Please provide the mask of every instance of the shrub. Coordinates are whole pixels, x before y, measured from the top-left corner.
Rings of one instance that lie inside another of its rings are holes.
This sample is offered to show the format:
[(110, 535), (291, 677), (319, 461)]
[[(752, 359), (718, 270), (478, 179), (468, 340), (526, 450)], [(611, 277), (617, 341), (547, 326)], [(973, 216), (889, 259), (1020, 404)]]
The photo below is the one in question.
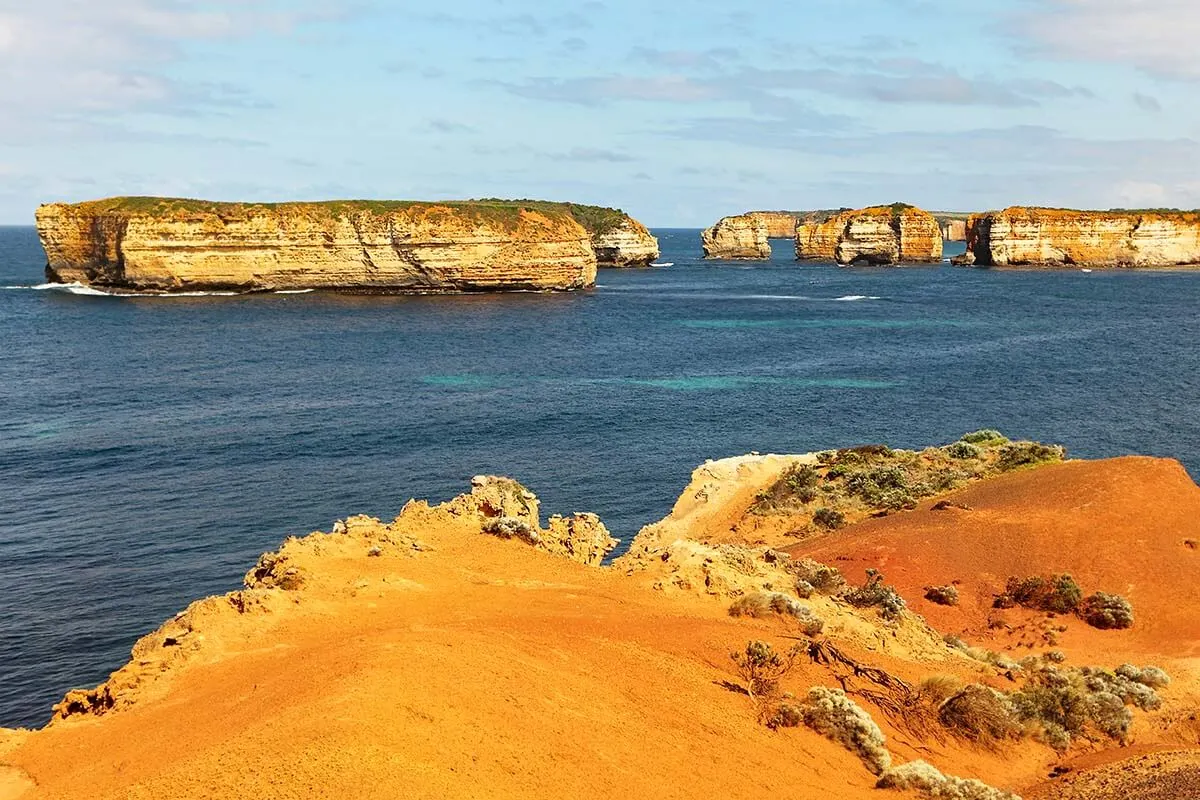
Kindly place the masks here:
[(867, 582), (862, 586), (843, 593), (842, 598), (851, 605), (859, 608), (878, 607), (882, 616), (886, 619), (891, 620), (898, 618), (906, 608), (906, 604), (902, 597), (891, 587), (884, 584), (884, 577), (877, 569), (867, 569)]
[(772, 694), (777, 690), (779, 680), (792, 668), (798, 649), (794, 648), (786, 654), (777, 653), (768, 643), (756, 640), (748, 643), (744, 651), (731, 653), (731, 657), (751, 699)]
[(918, 791), (924, 797), (936, 800), (1021, 800), (1016, 795), (990, 786), (976, 779), (966, 779), (945, 775), (928, 763), (918, 760), (890, 769), (883, 773), (876, 784), (877, 788), (886, 788)]
[(811, 559), (805, 558), (787, 565), (788, 570), (796, 575), (798, 588), (801, 583), (805, 584), (816, 592), (827, 595), (835, 595), (842, 591), (846, 585), (846, 581), (841, 571), (836, 568), (822, 564)]
[(538, 545), (541, 540), (539, 533), (530, 526), (528, 522), (518, 518), (510, 517), (498, 517), (487, 521), (482, 528), (483, 532), (504, 539), (510, 539), (517, 538), (531, 545)]
[(767, 720), (766, 725), (773, 730), (798, 727), (804, 722), (803, 708), (791, 703), (781, 703)]
[(980, 447), (965, 441), (959, 441), (946, 447), (947, 454), (952, 458), (962, 460), (978, 459), (982, 457), (983, 453)]
[(1038, 726), (1041, 737), (1049, 744), (1059, 750), (1067, 750), (1073, 738), (1085, 734), (1091, 728), (1124, 744), (1133, 718), (1128, 706), (1134, 706), (1144, 711), (1152, 711), (1161, 707), (1161, 701), (1153, 687), (1141, 681), (1161, 682), (1167, 676), (1156, 668), (1139, 669), (1131, 665), (1122, 665), (1116, 672), (1086, 666), (1077, 670), (1059, 669), (1048, 666), (1035, 673), (1027, 685), (1009, 696), (1020, 719)]
[(943, 725), (960, 735), (972, 741), (993, 743), (1014, 737), (1020, 732), (1016, 711), (1012, 703), (1004, 694), (983, 685), (973, 684), (963, 688), (943, 702), (938, 709), (938, 717)]
[(847, 697), (843, 691), (819, 686), (811, 688), (801, 708), (804, 723), (813, 730), (842, 745), (859, 756), (874, 775), (881, 775), (889, 768), (891, 761), (884, 734), (868, 713)]
[(799, 623), (802, 632), (808, 636), (814, 636), (820, 633), (824, 626), (824, 621), (809, 608), (795, 599), (780, 593), (754, 593), (738, 599), (729, 607), (729, 614), (735, 617), (748, 616), (754, 618), (761, 618), (774, 615), (794, 617)]
[(1006, 584), (1005, 592), (997, 597), (994, 605), (998, 608), (1010, 608), (1016, 605), (1036, 610), (1063, 614), (1076, 612), (1082, 600), (1082, 591), (1069, 573), (1046, 578), (1037, 576), (1025, 578), (1010, 577)]
[(958, 693), (963, 687), (962, 680), (954, 675), (942, 674), (925, 677), (917, 687), (918, 696), (928, 705), (936, 708), (948, 699)]
[(939, 605), (948, 606), (957, 606), (959, 602), (959, 594), (957, 588), (952, 585), (947, 585), (943, 586), (936, 586), (926, 587), (924, 597), (931, 602)]
[(1009, 471), (1019, 467), (1057, 461), (1061, 461), (1065, 456), (1065, 450), (1062, 446), (1046, 445), (1035, 442), (1018, 442), (1007, 444), (1001, 447), (996, 466), (999, 471)]
[(1170, 683), (1170, 677), (1166, 672), (1155, 666), (1140, 668), (1130, 664), (1125, 664), (1117, 668), (1115, 674), (1135, 683), (1139, 683), (1154, 689), (1167, 687)]
[(1093, 627), (1105, 630), (1114, 629), (1126, 629), (1132, 627), (1134, 623), (1133, 609), (1131, 604), (1123, 597), (1102, 592), (1098, 592), (1084, 599), (1078, 615), (1086, 622)]
[(822, 507), (816, 510), (813, 516), (813, 522), (820, 527), (830, 530), (837, 530), (845, 525), (845, 517), (843, 513), (836, 510)]
[(765, 491), (759, 494), (754, 505), (750, 509), (752, 513), (769, 513), (796, 500), (803, 504), (812, 503), (818, 496), (817, 487), (822, 479), (819, 473), (812, 465), (797, 465), (789, 468)]
[(986, 447), (992, 447), (1007, 444), (1010, 440), (1000, 432), (993, 429), (982, 429), (967, 434), (961, 437), (960, 441), (967, 444), (978, 445)]

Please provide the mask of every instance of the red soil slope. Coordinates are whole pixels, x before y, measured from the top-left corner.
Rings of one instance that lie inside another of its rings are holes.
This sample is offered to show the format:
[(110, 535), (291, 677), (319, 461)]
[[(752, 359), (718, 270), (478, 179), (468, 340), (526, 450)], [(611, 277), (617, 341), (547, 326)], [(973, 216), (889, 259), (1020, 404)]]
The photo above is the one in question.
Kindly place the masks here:
[[(1055, 621), (1068, 626), (1060, 646), (1085, 660), (1107, 663), (1117, 654), (1183, 658), (1200, 656), (1200, 490), (1177, 461), (1131, 457), (1098, 462), (1069, 462), (1000, 476), (952, 495), (950, 501), (965, 507), (934, 511), (928, 501), (918, 510), (864, 522), (838, 534), (791, 548), (791, 553), (838, 565), (852, 579), (860, 579), (868, 566), (881, 570), (915, 610), (940, 631), (984, 635), (991, 619), (1001, 633), (1036, 616), (1022, 610), (996, 612), (991, 603), (1008, 577), (1070, 572), (1086, 592), (1103, 591), (1119, 594), (1133, 602), (1136, 625), (1129, 631), (1097, 631), (1072, 618)], [(959, 607), (942, 607), (923, 599), (924, 586), (957, 583), (962, 598)], [(1013, 631), (1013, 642), (1023, 641), (1018, 631)]]

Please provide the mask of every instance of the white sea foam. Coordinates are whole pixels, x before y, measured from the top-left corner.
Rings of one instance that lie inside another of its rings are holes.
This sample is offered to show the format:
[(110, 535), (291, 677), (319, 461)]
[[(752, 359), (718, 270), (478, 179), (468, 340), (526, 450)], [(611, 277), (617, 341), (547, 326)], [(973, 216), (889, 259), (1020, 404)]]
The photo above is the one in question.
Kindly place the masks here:
[(872, 300), (879, 300), (883, 298), (875, 296), (849, 295), (836, 298), (834, 298), (834, 301), (839, 302), (850, 302)]
[(286, 290), (278, 290), (273, 293), (275, 294), (281, 295), (304, 294), (308, 294), (316, 290), (309, 288), (308, 289)]
[(30, 286), (9, 286), (3, 288), (12, 289), (24, 289), (40, 291), (58, 291), (83, 296), (96, 296), (134, 298), (156, 298), (226, 296), (236, 296), (242, 293), (234, 291), (201, 291), (179, 292), (108, 292), (77, 282), (69, 283), (48, 283)]
[(112, 296), (111, 294), (77, 282), (70, 283), (49, 283), (36, 285), (28, 288), (40, 291), (59, 291), (66, 292), (77, 295), (92, 296)]

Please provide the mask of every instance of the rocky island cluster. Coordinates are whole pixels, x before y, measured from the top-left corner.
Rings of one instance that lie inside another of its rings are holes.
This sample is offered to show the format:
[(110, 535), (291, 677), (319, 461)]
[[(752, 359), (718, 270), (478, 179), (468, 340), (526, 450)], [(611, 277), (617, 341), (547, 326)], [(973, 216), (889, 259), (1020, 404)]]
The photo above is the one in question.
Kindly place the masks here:
[(934, 216), (916, 207), (898, 204), (854, 210), (822, 211), (803, 214), (792, 212), (756, 212), (724, 218), (701, 234), (706, 258), (739, 259), (765, 259), (771, 256), (770, 238), (794, 238), (797, 259), (833, 261), (841, 265), (868, 264), (870, 265), (941, 262), (943, 243), (942, 226)]
[(770, 239), (794, 238), (797, 260), (831, 261), (843, 266), (940, 263), (944, 241), (966, 241), (968, 252), (952, 260), (959, 266), (1062, 268), (1164, 268), (1200, 266), (1200, 213), (1169, 210), (1137, 211), (1085, 211), (1016, 207), (1000, 211), (969, 215), (946, 212), (930, 213), (902, 203), (863, 209), (803, 212), (753, 212), (724, 218), (701, 234), (706, 259), (768, 259), (771, 255)]
[(597, 265), (626, 266), (650, 264), (658, 255), (658, 243), (643, 225), (619, 210), (562, 203), (492, 200), (455, 202), (359, 201), (266, 204), (213, 202), (157, 198), (117, 198), (71, 205), (55, 204), (40, 206), (36, 216), (38, 232), (47, 255), (47, 280), (135, 291), (323, 289), (362, 292), (430, 293), (517, 290), (572, 290), (594, 286)]

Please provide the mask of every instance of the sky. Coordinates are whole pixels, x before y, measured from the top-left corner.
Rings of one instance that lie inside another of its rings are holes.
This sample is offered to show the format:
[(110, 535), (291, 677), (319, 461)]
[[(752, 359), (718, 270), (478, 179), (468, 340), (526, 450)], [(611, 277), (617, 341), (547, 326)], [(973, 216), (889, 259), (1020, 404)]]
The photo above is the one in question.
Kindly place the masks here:
[(753, 4), (643, 0), (587, 0), (569, 4), (530, 0), (456, 0), (452, 3), (312, 0), (0, 0), (0, 223), (29, 224), (38, 203), (128, 195), (180, 196), (219, 200), (540, 198), (621, 207), (654, 227), (697, 227), (745, 210), (854, 207), (902, 201), (937, 210), (982, 210), (1020, 204), (1083, 208), (1200, 206), (1200, 2), (1184, 0), (761, 0)]

